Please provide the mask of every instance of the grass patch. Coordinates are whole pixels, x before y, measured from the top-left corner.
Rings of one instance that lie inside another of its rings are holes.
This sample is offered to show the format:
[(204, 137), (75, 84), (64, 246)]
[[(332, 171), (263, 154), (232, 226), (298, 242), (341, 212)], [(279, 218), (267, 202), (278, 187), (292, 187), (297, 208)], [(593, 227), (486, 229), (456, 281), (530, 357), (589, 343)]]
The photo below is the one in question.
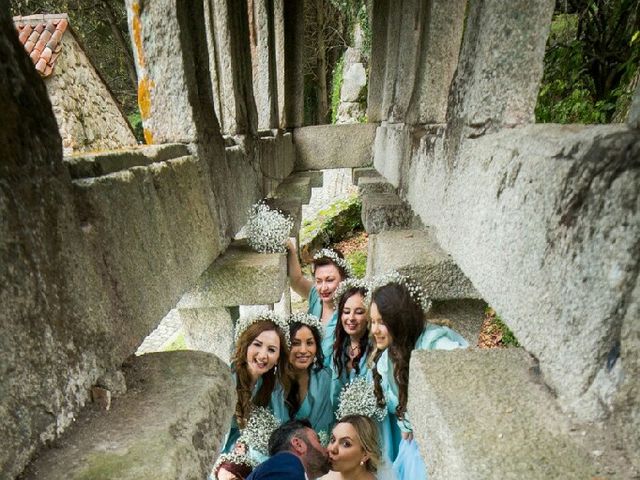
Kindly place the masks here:
[(354, 276), (358, 278), (364, 278), (366, 273), (367, 257), (367, 251), (354, 251), (345, 255), (346, 259), (349, 263), (351, 265)]

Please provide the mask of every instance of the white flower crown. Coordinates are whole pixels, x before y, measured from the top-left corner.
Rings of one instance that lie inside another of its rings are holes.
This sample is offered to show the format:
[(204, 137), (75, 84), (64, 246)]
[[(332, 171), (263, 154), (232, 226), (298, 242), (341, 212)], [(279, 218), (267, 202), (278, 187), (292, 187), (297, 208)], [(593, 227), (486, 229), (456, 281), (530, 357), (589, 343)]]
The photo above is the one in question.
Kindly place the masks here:
[(241, 435), (238, 440), (245, 443), (253, 449), (265, 455), (268, 455), (268, 446), (269, 438), (273, 431), (279, 427), (280, 423), (271, 411), (263, 407), (253, 407), (245, 428), (241, 431)]
[(375, 277), (370, 280), (370, 288), (365, 299), (365, 303), (370, 307), (373, 293), (376, 289), (389, 284), (395, 283), (405, 287), (408, 291), (411, 298), (420, 306), (424, 313), (426, 313), (430, 310), (432, 303), (431, 299), (424, 290), (422, 286), (409, 277), (403, 275), (396, 271), (392, 271)]
[(237, 321), (235, 328), (234, 343), (237, 344), (240, 337), (247, 328), (255, 323), (262, 321), (270, 321), (274, 323), (279, 330), (283, 333), (288, 347), (291, 346), (288, 323), (284, 318), (272, 311), (265, 311), (254, 315), (241, 318)]
[(367, 293), (370, 291), (370, 287), (369, 282), (363, 279), (359, 279), (354, 277), (350, 277), (340, 282), (334, 293), (334, 303), (337, 305), (342, 297), (346, 291), (352, 288), (361, 288), (365, 289)]
[(307, 313), (299, 312), (290, 315), (288, 321), (289, 325), (298, 322), (313, 328), (317, 329), (321, 337), (325, 336), (324, 335), (324, 328), (319, 318), (313, 315)]
[(338, 420), (348, 415), (363, 415), (378, 421), (382, 421), (385, 417), (387, 413), (387, 408), (377, 406), (377, 400), (374, 391), (373, 384), (362, 377), (358, 377), (343, 388), (339, 397), (339, 405), (336, 414)]
[(322, 258), (326, 258), (330, 259), (333, 263), (342, 268), (345, 273), (346, 277), (352, 277), (353, 273), (350, 264), (344, 259), (339, 257), (337, 253), (333, 249), (323, 248), (314, 255), (313, 260), (318, 260)]
[(279, 210), (270, 208), (264, 201), (260, 201), (252, 206), (249, 212), (248, 222), (246, 228), (246, 235), (250, 247), (260, 253), (286, 253), (286, 243), (293, 225), (293, 220)]
[(231, 453), (225, 453), (220, 455), (216, 461), (212, 470), (214, 476), (223, 463), (227, 462), (238, 465), (246, 465), (252, 469), (256, 467), (257, 463), (247, 455), (233, 452)]

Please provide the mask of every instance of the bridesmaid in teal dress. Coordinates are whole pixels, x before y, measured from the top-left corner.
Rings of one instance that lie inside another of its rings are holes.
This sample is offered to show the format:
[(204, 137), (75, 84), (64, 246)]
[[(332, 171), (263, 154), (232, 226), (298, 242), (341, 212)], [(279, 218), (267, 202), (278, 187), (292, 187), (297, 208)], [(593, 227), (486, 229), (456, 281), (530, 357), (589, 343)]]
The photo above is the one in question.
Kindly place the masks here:
[(451, 349), (468, 347), (468, 343), (456, 332), (446, 327), (425, 324), (425, 315), (430, 307), (430, 301), (421, 288), (410, 280), (395, 273), (375, 283), (379, 286), (373, 290), (370, 307), (371, 331), (376, 346), (375, 363), (372, 369), (374, 388), (379, 405), (386, 404), (391, 422), (391, 431), (386, 433), (384, 441), (398, 445), (398, 450), (394, 462), (394, 470), (400, 480), (418, 480), (427, 478), (426, 467), (419, 453), (417, 444), (413, 437), (413, 428), (407, 412), (409, 361), (413, 350)]
[(275, 416), (284, 420), (307, 418), (316, 432), (324, 432), (328, 435), (334, 422), (334, 418), (330, 395), (331, 377), (329, 369), (323, 367), (323, 354), (320, 347), (322, 327), (318, 318), (312, 315), (303, 313), (297, 313), (290, 316), (290, 327), (291, 347), (289, 362), (293, 376), (293, 380), (287, 396), (282, 389), (277, 389), (274, 393), (272, 402)]
[(336, 291), (335, 300), (338, 305), (338, 321), (336, 326), (331, 365), (332, 373), (332, 381), (331, 392), (333, 408), (337, 409), (340, 392), (346, 384), (359, 377), (366, 377), (369, 371), (367, 364), (367, 358), (369, 350), (368, 310), (364, 301), (368, 291), (367, 282), (357, 279), (347, 279), (341, 283)]
[(289, 356), (289, 334), (287, 322), (272, 311), (252, 317), (240, 319), (236, 325), (235, 348), (231, 366), (236, 385), (237, 401), (232, 422), (223, 449), (223, 453), (232, 452), (241, 431), (246, 425), (253, 406), (270, 408), (273, 391), (277, 389), (284, 392), (290, 392)]
[(334, 293), (340, 282), (351, 276), (350, 266), (339, 250), (323, 249), (315, 254), (312, 262), (313, 282), (304, 276), (301, 269), (296, 249), (291, 239), (287, 244), (288, 252), (288, 273), (291, 287), (298, 295), (308, 299), (308, 312), (320, 319), (324, 328), (324, 335), (321, 346), (324, 356), (324, 366), (329, 367), (331, 362), (337, 319), (337, 312), (334, 301)]

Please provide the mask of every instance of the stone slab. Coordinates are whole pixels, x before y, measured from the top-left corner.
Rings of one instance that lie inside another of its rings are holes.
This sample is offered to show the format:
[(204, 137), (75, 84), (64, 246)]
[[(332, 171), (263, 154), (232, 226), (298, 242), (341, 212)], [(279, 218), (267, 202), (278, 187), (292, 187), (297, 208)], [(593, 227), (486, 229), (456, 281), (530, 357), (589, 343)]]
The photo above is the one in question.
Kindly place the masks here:
[[(293, 238), (298, 236), (302, 219), (302, 202), (301, 198), (291, 197), (289, 198), (269, 198), (265, 200), (268, 205), (289, 215), (293, 220), (293, 226), (290, 234)], [(267, 303), (273, 303), (272, 301)]]
[(263, 254), (253, 251), (244, 240), (236, 240), (204, 272), (191, 290), (184, 294), (178, 303), (178, 308), (194, 308), (232, 306), (273, 303), (279, 301), (284, 290), (286, 279), (286, 254)]
[(302, 204), (308, 204), (311, 196), (311, 180), (310, 176), (302, 175), (295, 175), (287, 177), (277, 188), (275, 196), (278, 198), (296, 198), (300, 200)]
[(413, 353), (410, 368), (408, 412), (414, 427), (414, 433), (432, 480), (534, 479), (592, 479), (596, 473), (589, 455), (577, 446), (568, 434), (569, 426), (559, 410), (551, 393), (542, 383), (534, 360), (522, 349), (498, 349), (482, 350), (467, 349), (450, 351), (417, 351)]
[(372, 147), (375, 136), (376, 124), (346, 124), (344, 125), (327, 125), (296, 128), (293, 133), (296, 152), (295, 171), (302, 171), (312, 169), (322, 169), (359, 167), (371, 165), (372, 161)]
[(176, 158), (189, 155), (190, 154), (187, 144), (166, 144), (164, 145), (151, 145), (138, 148), (125, 149), (114, 151), (68, 156), (64, 158), (64, 162), (68, 169), (72, 178), (82, 178), (95, 177), (127, 169), (136, 166), (145, 166), (152, 163), (165, 161)]
[(369, 236), (367, 263), (367, 275), (376, 275), (393, 270), (409, 276), (420, 282), (428, 294), (435, 300), (466, 299), (479, 299), (480, 295), (469, 280), (446, 252), (441, 248), (430, 229), (422, 230), (404, 230), (386, 231)]
[(395, 187), (391, 184), (387, 182), (384, 178), (380, 177), (361, 177), (358, 181), (358, 190), (360, 195), (375, 194), (380, 194), (384, 193), (393, 194), (395, 193)]
[(88, 406), (78, 417), (73, 427), (48, 450), (42, 452), (37, 460), (29, 466), (24, 478), (29, 480), (44, 478), (53, 480), (110, 479), (131, 480), (145, 478), (173, 480), (177, 478), (207, 478), (230, 422), (236, 399), (229, 367), (213, 355), (190, 351), (145, 354), (135, 358), (124, 367), (128, 390), (126, 394), (113, 400), (108, 411), (99, 409), (96, 404)]
[(228, 308), (222, 307), (210, 307), (212, 308), (178, 309), (182, 325), (182, 329), (187, 347), (191, 350), (197, 350), (213, 354), (222, 360), (227, 364), (231, 363), (233, 343), (234, 322)]
[(373, 178), (383, 178), (380, 174), (375, 168), (371, 167), (357, 167), (352, 169), (352, 181), (353, 185), (358, 185), (359, 180), (364, 177)]
[(366, 231), (370, 234), (374, 234), (386, 230), (394, 230), (405, 229), (411, 226), (412, 218), (412, 213), (409, 207), (394, 193), (381, 193), (379, 194), (368, 194), (362, 196), (362, 221)]
[(487, 305), (483, 300), (465, 299), (456, 299), (443, 301), (437, 300), (433, 301), (432, 307), (427, 316), (427, 320), (431, 319), (434, 323), (449, 326), (458, 332), (468, 341), (471, 346), (477, 345), (483, 322), (484, 322), (484, 313)]

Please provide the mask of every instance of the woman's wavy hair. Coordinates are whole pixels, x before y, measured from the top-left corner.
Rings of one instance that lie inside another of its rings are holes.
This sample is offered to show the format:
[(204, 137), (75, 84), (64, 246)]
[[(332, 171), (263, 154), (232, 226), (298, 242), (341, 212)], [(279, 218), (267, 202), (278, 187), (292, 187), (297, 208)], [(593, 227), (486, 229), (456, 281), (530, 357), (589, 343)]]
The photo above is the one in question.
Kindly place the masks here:
[[(249, 325), (238, 339), (232, 361), (237, 377), (237, 400), (235, 412), (236, 420), (240, 428), (244, 428), (249, 417), (252, 405), (267, 407), (278, 380), (286, 394), (290, 390), (291, 376), (289, 365), (289, 349), (283, 332), (271, 320), (262, 320)], [(264, 331), (275, 331), (278, 335), (280, 343), (279, 357), (276, 366), (262, 375), (262, 384), (252, 401), (251, 377), (248, 370), (247, 357), (247, 352), (250, 345)]]
[[(290, 337), (293, 343), (296, 333), (303, 327), (308, 327), (312, 334), (317, 348), (315, 361), (308, 368), (317, 372), (323, 369), (324, 361), (324, 354), (322, 350), (322, 337), (318, 329), (309, 325), (299, 322), (293, 322), (290, 326)], [(298, 383), (293, 377), (292, 379), (288, 395), (286, 397), (286, 404), (291, 418), (295, 418), (295, 416), (301, 406), (301, 401), (298, 397), (300, 388)]]
[[(337, 321), (335, 333), (335, 340), (333, 346), (333, 363), (339, 378), (342, 374), (343, 370), (346, 370), (346, 366), (349, 359), (346, 351), (349, 340), (349, 336), (344, 329), (341, 319), (344, 307), (348, 299), (356, 294), (360, 294), (364, 300), (367, 293), (367, 289), (363, 287), (351, 287), (345, 291), (339, 300), (337, 314)], [(362, 357), (366, 356), (369, 344), (369, 326), (359, 340), (359, 353), (353, 360), (353, 364), (356, 374), (360, 373), (360, 368), (359, 363)]]
[[(344, 268), (336, 263), (335, 261), (328, 257), (321, 257), (312, 261), (312, 266), (311, 271), (315, 274), (317, 267), (328, 265), (332, 265), (337, 268), (341, 276), (342, 280), (349, 278), (349, 272)], [(339, 258), (344, 260), (344, 255), (340, 250), (333, 248), (333, 250)]]
[[(376, 289), (372, 294), (372, 298), (391, 338), (391, 344), (387, 347), (389, 357), (393, 363), (393, 376), (398, 386), (399, 392), (398, 405), (396, 411), (398, 418), (402, 419), (406, 411), (408, 394), (409, 365), (411, 354), (418, 338), (423, 332), (425, 325), (425, 317), (420, 305), (413, 300), (405, 286), (395, 283), (390, 283)], [(374, 379), (374, 389), (379, 406), (385, 405), (381, 384), (381, 376), (373, 363), (372, 371)], [(375, 352), (374, 362), (379, 358), (382, 352)]]
[(382, 460), (382, 453), (380, 443), (379, 431), (375, 422), (369, 417), (361, 415), (348, 415), (339, 419), (337, 423), (348, 423), (354, 427), (361, 445), (364, 451), (369, 455), (369, 459), (365, 463), (366, 470), (373, 473), (377, 472), (379, 466)]

